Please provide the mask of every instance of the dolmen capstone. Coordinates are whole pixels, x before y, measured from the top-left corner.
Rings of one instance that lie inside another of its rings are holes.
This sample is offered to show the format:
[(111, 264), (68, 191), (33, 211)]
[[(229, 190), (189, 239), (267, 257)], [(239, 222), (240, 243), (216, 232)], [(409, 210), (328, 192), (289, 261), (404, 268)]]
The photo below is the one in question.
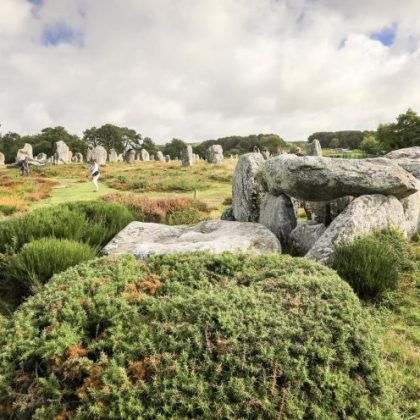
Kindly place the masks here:
[(208, 163), (215, 164), (222, 163), (224, 158), (223, 155), (223, 149), (221, 145), (211, 145), (206, 151), (206, 159)]
[(142, 261), (152, 255), (207, 251), (215, 254), (226, 252), (240, 253), (247, 252), (254, 254), (275, 253), (281, 252), (280, 242), (272, 232), (262, 225), (258, 224), (227, 221), (206, 221), (193, 226), (186, 225), (170, 226), (162, 224), (135, 222), (131, 223), (119, 233), (101, 250), (104, 255), (132, 254)]
[(194, 162), (194, 155), (192, 150), (192, 146), (188, 145), (185, 149), (181, 151), (181, 158), (182, 166), (192, 166)]
[[(244, 222), (251, 222), (263, 224), (275, 234), (282, 244), (302, 255), (318, 260), (330, 266), (335, 247), (345, 242), (348, 243), (375, 230), (390, 227), (398, 228), (408, 235), (420, 231), (420, 183), (415, 171), (410, 172), (399, 164), (400, 159), (409, 159), (420, 167), (420, 159), (417, 148), (411, 148), (384, 158), (366, 159), (335, 159), (317, 156), (299, 157), (295, 155), (284, 154), (265, 161), (260, 153), (249, 153), (241, 157), (234, 172), (232, 190), (232, 209), (225, 212), (223, 217)], [(296, 225), (296, 204), (303, 201), (308, 218), (308, 223)]]

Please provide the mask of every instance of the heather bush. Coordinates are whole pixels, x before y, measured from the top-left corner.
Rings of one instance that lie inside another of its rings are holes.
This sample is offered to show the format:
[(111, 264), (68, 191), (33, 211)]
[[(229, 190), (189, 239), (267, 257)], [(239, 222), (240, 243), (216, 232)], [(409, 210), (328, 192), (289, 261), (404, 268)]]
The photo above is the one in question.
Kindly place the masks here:
[(51, 237), (81, 241), (97, 247), (104, 245), (117, 233), (135, 218), (126, 207), (117, 204), (100, 202), (84, 202), (82, 203), (72, 203), (36, 210), (19, 218), (0, 222), (0, 253), (11, 253), (16, 252), (25, 244), (35, 239), (46, 237)]
[(52, 238), (43, 238), (31, 242), (23, 246), (19, 253), (12, 256), (8, 262), (5, 271), (4, 280), (0, 284), (1, 295), (5, 301), (15, 305), (19, 304), (24, 298), (40, 290), (43, 285), (55, 274), (63, 271), (69, 267), (73, 266), (96, 257), (96, 251), (86, 244), (68, 240)]
[(153, 257), (146, 263), (137, 261), (131, 256), (102, 258), (72, 268), (52, 278), (39, 293), (22, 305), (5, 327), (5, 332), (0, 338), (0, 417), (5, 418), (250, 418), (278, 419), (283, 418), (395, 418), (389, 394), (384, 386), (372, 327), (357, 298), (346, 283), (340, 280), (334, 271), (308, 260), (278, 255), (271, 256), (191, 254)]
[(399, 272), (406, 267), (408, 263), (406, 244), (404, 237), (399, 233), (392, 230), (386, 231), (379, 231), (358, 240), (351, 244), (345, 244), (336, 249), (334, 257), (333, 266), (340, 276), (350, 284), (359, 297), (366, 299), (371, 299), (380, 298), (385, 291), (397, 289), (398, 283)]

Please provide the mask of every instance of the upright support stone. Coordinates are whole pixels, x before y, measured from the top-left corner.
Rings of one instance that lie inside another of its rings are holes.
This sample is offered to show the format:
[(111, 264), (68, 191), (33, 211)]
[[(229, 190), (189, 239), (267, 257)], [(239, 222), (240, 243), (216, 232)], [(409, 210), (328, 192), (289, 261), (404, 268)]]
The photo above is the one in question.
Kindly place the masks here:
[(264, 162), (264, 159), (260, 153), (250, 153), (242, 156), (238, 162), (233, 175), (232, 196), (233, 215), (237, 221), (248, 222), (258, 222), (261, 197), (263, 192), (260, 184), (256, 181), (255, 177)]

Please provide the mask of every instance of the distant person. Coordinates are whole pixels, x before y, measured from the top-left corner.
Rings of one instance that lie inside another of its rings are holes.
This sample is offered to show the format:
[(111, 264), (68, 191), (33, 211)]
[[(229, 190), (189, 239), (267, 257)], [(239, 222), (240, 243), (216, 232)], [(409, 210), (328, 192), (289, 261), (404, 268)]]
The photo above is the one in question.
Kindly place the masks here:
[(21, 167), (22, 175), (25, 176), (29, 176), (29, 159), (27, 156), (22, 162)]
[(99, 191), (98, 184), (98, 180), (100, 176), (99, 167), (98, 163), (97, 162), (95, 158), (90, 169), (90, 173), (92, 177), (92, 182), (95, 188), (94, 192), (98, 192)]
[(296, 147), (295, 150), (294, 154), (297, 156), (303, 156), (302, 149), (300, 147)]

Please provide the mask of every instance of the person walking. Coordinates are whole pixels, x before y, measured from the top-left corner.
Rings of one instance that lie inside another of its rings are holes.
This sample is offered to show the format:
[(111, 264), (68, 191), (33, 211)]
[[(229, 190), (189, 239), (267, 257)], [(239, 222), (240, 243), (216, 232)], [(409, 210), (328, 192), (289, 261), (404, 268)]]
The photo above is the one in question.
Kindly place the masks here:
[(99, 176), (100, 178), (99, 166), (95, 158), (92, 163), (92, 165), (90, 169), (90, 173), (92, 177), (92, 182), (95, 188), (94, 192), (98, 192), (99, 191), (98, 182)]
[(23, 162), (22, 160), (21, 167), (22, 175), (25, 176), (29, 176), (29, 159), (27, 156), (24, 160)]

